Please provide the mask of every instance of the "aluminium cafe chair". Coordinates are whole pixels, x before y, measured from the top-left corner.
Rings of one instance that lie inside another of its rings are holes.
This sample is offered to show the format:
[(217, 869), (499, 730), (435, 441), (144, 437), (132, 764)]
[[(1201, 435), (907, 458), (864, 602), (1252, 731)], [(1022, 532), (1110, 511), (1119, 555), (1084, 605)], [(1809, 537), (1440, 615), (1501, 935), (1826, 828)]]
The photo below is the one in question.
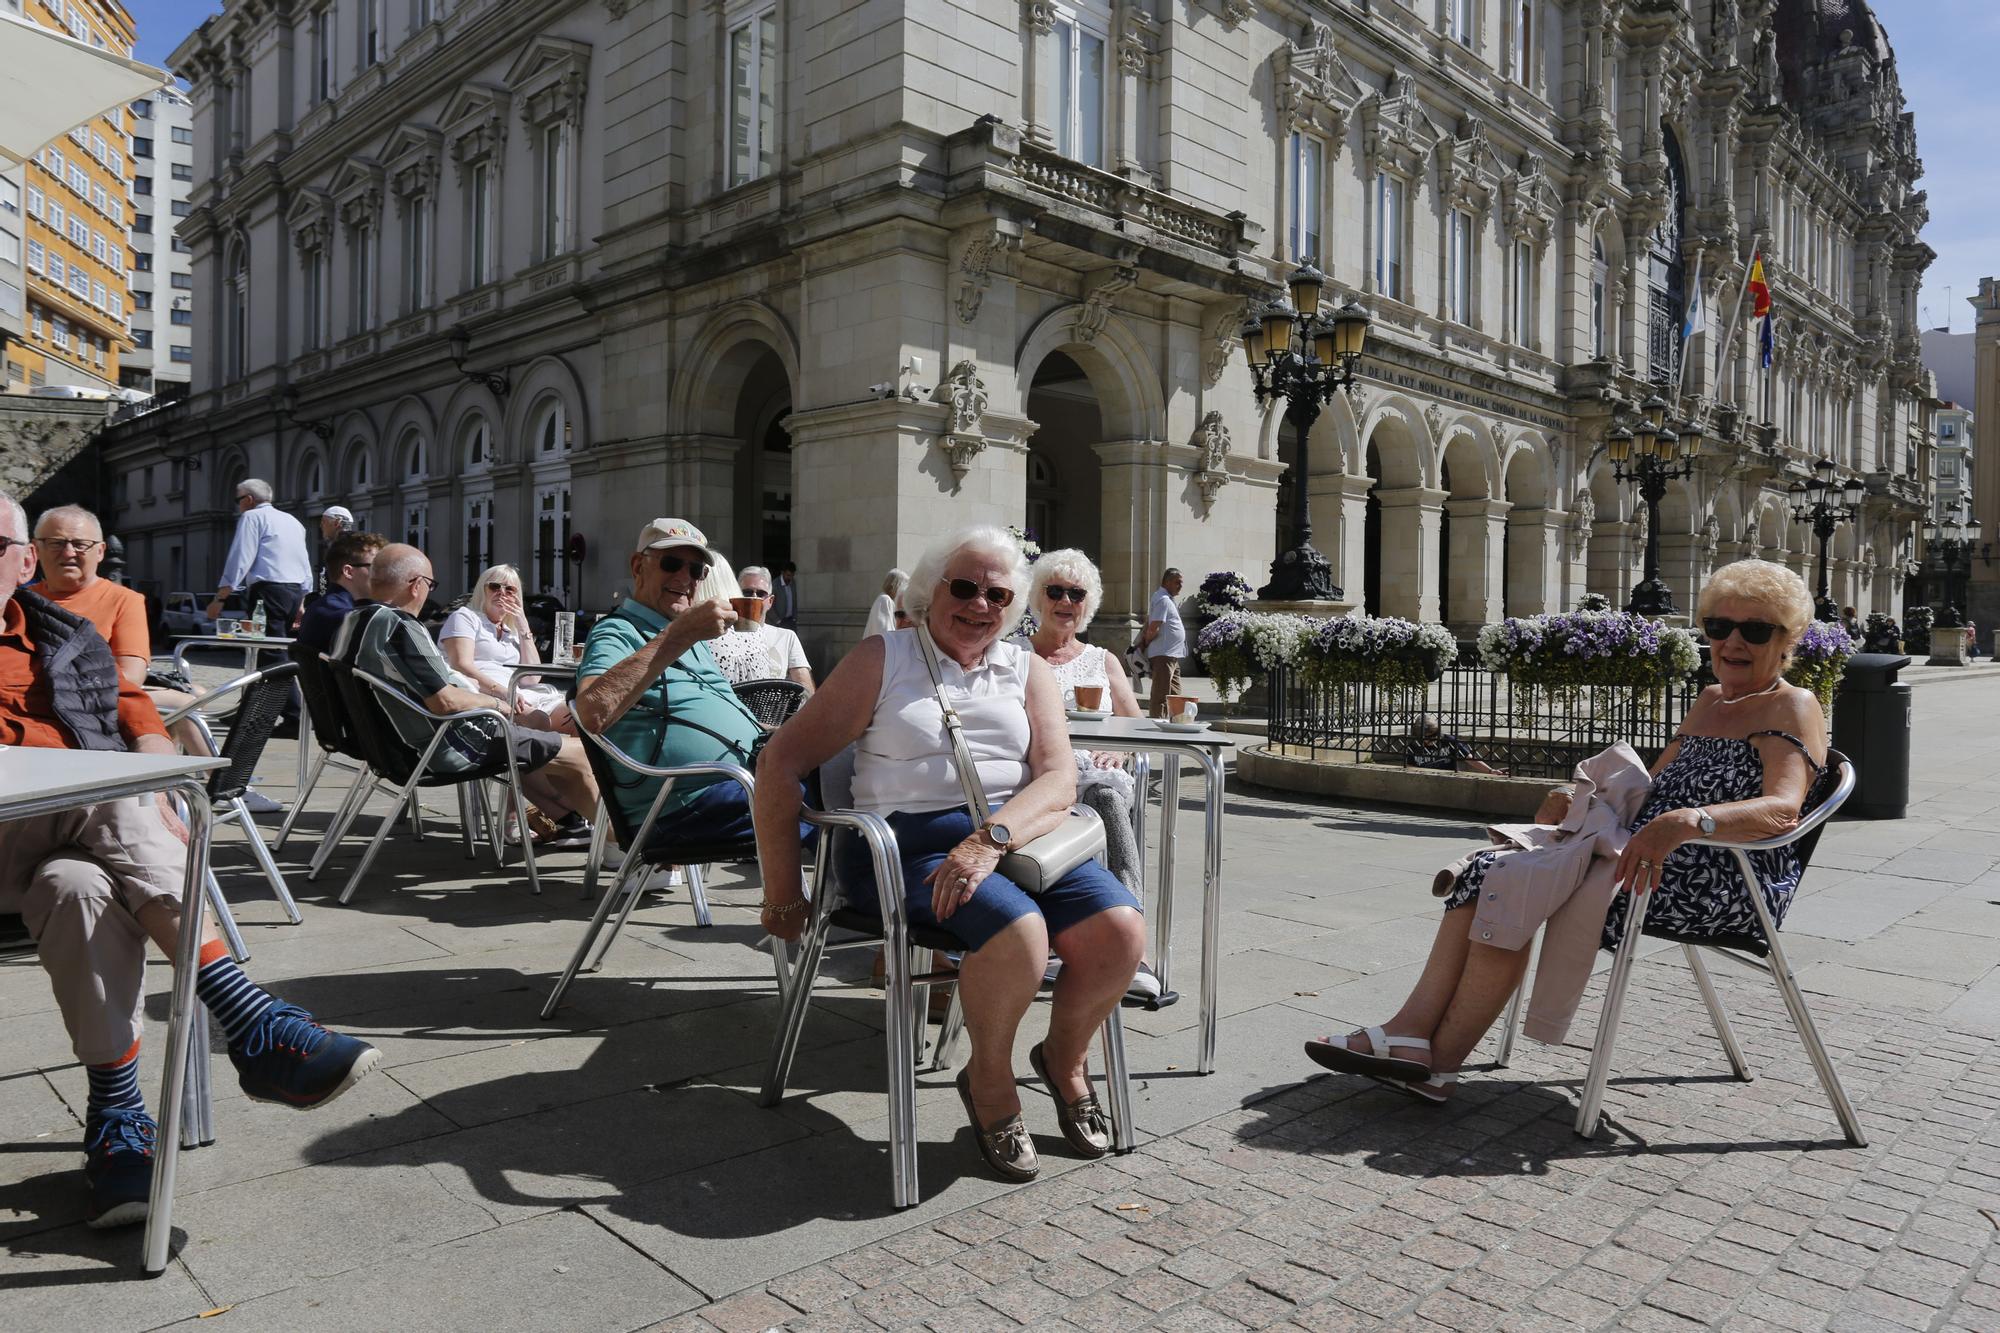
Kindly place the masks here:
[[(273, 853), (281, 853), (301, 813), (329, 767), (339, 767), (351, 773), (348, 795), (367, 778), (368, 769), (341, 704), (330, 671), (317, 652), (303, 643), (294, 643), (285, 650), (290, 660), (298, 669), (297, 681), (318, 753), (308, 771), (306, 782), (287, 814), (272, 845)], [(328, 826), (328, 842), (338, 842), (337, 822)]]
[(805, 687), (794, 681), (782, 679), (770, 679), (740, 683), (733, 686), (734, 692), (766, 731), (775, 730), (797, 712), (807, 697)]
[[(775, 1038), (760, 1099), (762, 1106), (774, 1106), (783, 1098), (810, 1004), (819, 966), (827, 949), (882, 944), (886, 971), (884, 991), (892, 1192), (896, 1208), (912, 1207), (920, 1201), (915, 1113), (917, 1063), (927, 1024), (929, 986), (957, 986), (957, 970), (926, 972), (931, 951), (962, 953), (965, 945), (948, 931), (909, 924), (900, 856), (894, 833), (880, 816), (849, 808), (854, 757), (851, 745), (818, 770), (823, 809), (805, 808), (803, 818), (822, 831), (816, 845), (811, 907), (787, 995), (782, 995), (783, 1019)], [(1114, 1006), (1102, 1029), (1106, 1102), (1113, 1129), (1114, 1152), (1130, 1153), (1135, 1145), (1120, 1009)], [(831, 845), (835, 838), (859, 837), (867, 844), (873, 868), (873, 885), (841, 883)], [(872, 891), (879, 911), (860, 910), (849, 904)], [(837, 928), (854, 936), (829, 943), (829, 933)]]
[[(1867, 1140), (1811, 1016), (1803, 994), (1787, 960), (1757, 872), (1747, 853), (1790, 846), (1797, 847), (1802, 874), (1808, 867), (1823, 827), (1851, 794), (1857, 781), (1853, 762), (1839, 751), (1828, 749), (1825, 770), (1806, 800), (1807, 811), (1795, 828), (1780, 837), (1739, 843), (1703, 838), (1686, 845), (1719, 847), (1732, 853), (1740, 872), (1739, 889), (1746, 894), (1760, 927), (1756, 933), (1724, 936), (1688, 936), (1645, 924), (1650, 894), (1628, 911), (1623, 934), (1611, 968), (1596, 1037), (1574, 1127), (1579, 1137), (1593, 1137), (1597, 1130), (1626, 995), (1642, 936), (1679, 944), (1735, 1077), (1746, 1082), (1753, 1077), (1701, 954), (1703, 950), (1771, 978), (1849, 1144), (1864, 1148)], [(1504, 1066), (1512, 1049), (1526, 978), (1502, 1018), (1499, 1063)]]

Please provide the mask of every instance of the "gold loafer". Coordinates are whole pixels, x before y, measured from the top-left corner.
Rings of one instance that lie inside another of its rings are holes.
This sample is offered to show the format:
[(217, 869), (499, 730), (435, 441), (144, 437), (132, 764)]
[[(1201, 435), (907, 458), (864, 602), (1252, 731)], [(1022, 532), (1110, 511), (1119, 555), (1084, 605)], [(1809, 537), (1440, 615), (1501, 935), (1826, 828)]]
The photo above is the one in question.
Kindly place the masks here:
[(1055, 1086), (1046, 1066), (1042, 1043), (1037, 1043), (1029, 1052), (1030, 1063), (1047, 1088), (1056, 1106), (1059, 1126), (1064, 1137), (1079, 1154), (1087, 1158), (1098, 1158), (1108, 1154), (1112, 1146), (1112, 1137), (1108, 1118), (1094, 1094), (1089, 1091), (1073, 1102), (1065, 1102)]
[(1039, 1175), (1039, 1160), (1022, 1118), (1017, 1112), (990, 1129), (982, 1125), (975, 1108), (969, 1085), (969, 1070), (963, 1070), (956, 1079), (956, 1086), (974, 1132), (975, 1142), (989, 1166), (1004, 1179), (1017, 1182), (1031, 1181)]

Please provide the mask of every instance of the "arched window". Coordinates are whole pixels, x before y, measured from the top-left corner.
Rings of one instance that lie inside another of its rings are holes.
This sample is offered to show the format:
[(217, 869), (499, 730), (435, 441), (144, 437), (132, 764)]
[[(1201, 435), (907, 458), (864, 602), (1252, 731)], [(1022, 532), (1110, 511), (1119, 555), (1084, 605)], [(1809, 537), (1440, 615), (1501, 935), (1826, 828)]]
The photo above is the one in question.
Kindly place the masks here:
[(402, 463), (401, 493), (402, 527), (401, 540), (427, 552), (430, 540), (427, 485), (429, 474), (427, 441), (419, 431), (411, 430), (404, 437), (399, 447)]
[(1525, 88), (1533, 87), (1534, 71), (1534, 47), (1533, 0), (1519, 0), (1516, 27), (1515, 73), (1517, 81)]
[(301, 497), (307, 500), (317, 499), (324, 494), (324, 481), (322, 463), (318, 455), (314, 453), (307, 461), (301, 475)]
[(1608, 285), (1609, 265), (1603, 239), (1601, 235), (1593, 238), (1593, 255), (1591, 287), (1590, 326), (1590, 350), (1593, 358), (1601, 359), (1607, 356), (1607, 333), (1610, 317), (1608, 305)]
[(469, 472), (484, 471), (493, 461), (490, 437), (484, 419), (476, 418), (464, 429), (462, 453), (464, 469)]
[(1685, 311), (1685, 275), (1683, 257), (1683, 211), (1687, 199), (1686, 176), (1677, 136), (1668, 125), (1661, 126), (1667, 164), (1663, 215), (1649, 238), (1648, 284), (1650, 301), (1648, 315), (1649, 378), (1657, 384), (1674, 384), (1678, 377), (1678, 361), (1681, 349), (1680, 331)]
[(534, 431), (537, 459), (549, 459), (569, 453), (572, 446), (571, 432), (563, 402), (555, 398), (545, 407)]
[(224, 326), (226, 378), (232, 381), (243, 377), (247, 369), (249, 275), (246, 244), (240, 237), (233, 244), (225, 272), (225, 311)]
[(564, 401), (552, 396), (539, 406), (529, 429), (534, 451), (530, 462), (534, 469), (532, 578), (536, 592), (567, 598), (565, 557), (572, 530), (572, 491), (568, 458), (572, 448), (572, 433)]
[(350, 491), (357, 493), (367, 489), (372, 485), (369, 453), (364, 445), (355, 452)]
[(403, 474), (405, 481), (415, 481), (427, 479), (429, 472), (426, 441), (421, 434), (413, 431), (406, 438), (404, 453), (404, 470)]

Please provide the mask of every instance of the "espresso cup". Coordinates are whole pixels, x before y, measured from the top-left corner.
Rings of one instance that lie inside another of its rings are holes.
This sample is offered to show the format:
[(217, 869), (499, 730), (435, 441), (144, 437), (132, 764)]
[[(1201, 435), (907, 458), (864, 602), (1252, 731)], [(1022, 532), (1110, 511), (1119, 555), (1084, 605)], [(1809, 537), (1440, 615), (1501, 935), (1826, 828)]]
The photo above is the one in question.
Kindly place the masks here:
[(1080, 685), (1073, 688), (1077, 710), (1094, 712), (1101, 711), (1105, 687)]
[(1169, 720), (1184, 723), (1191, 723), (1196, 720), (1198, 713), (1198, 701), (1194, 696), (1179, 695), (1167, 697), (1167, 716)]
[(730, 598), (731, 607), (738, 617), (735, 628), (740, 631), (750, 632), (763, 622), (767, 603), (764, 599), (745, 597)]

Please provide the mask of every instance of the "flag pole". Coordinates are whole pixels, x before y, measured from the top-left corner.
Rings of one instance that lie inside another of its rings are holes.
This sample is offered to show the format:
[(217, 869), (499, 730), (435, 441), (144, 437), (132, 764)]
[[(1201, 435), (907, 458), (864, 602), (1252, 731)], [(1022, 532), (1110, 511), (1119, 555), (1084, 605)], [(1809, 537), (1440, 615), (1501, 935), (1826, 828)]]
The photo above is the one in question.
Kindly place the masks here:
[[(1691, 322), (1685, 320), (1681, 338), (1684, 344), (1680, 358), (1674, 399), (1677, 406), (1685, 390), (1685, 382), (1690, 358), (1688, 354), (1693, 334)], [(1698, 250), (1696, 268), (1693, 281), (1695, 308), (1700, 311), (1704, 334), (1707, 329), (1707, 310), (1702, 298), (1702, 291), (1700, 286), (1705, 253)]]
[[(1718, 401), (1730, 359), (1735, 349), (1734, 341), (1749, 288), (1750, 277), (1756, 262), (1760, 255), (1763, 232), (1759, 230), (1752, 233), (1749, 257), (1744, 261), (1743, 276), (1725, 336), (1719, 349), (1717, 372)], [(1732, 396), (1731, 405), (1741, 407)]]

